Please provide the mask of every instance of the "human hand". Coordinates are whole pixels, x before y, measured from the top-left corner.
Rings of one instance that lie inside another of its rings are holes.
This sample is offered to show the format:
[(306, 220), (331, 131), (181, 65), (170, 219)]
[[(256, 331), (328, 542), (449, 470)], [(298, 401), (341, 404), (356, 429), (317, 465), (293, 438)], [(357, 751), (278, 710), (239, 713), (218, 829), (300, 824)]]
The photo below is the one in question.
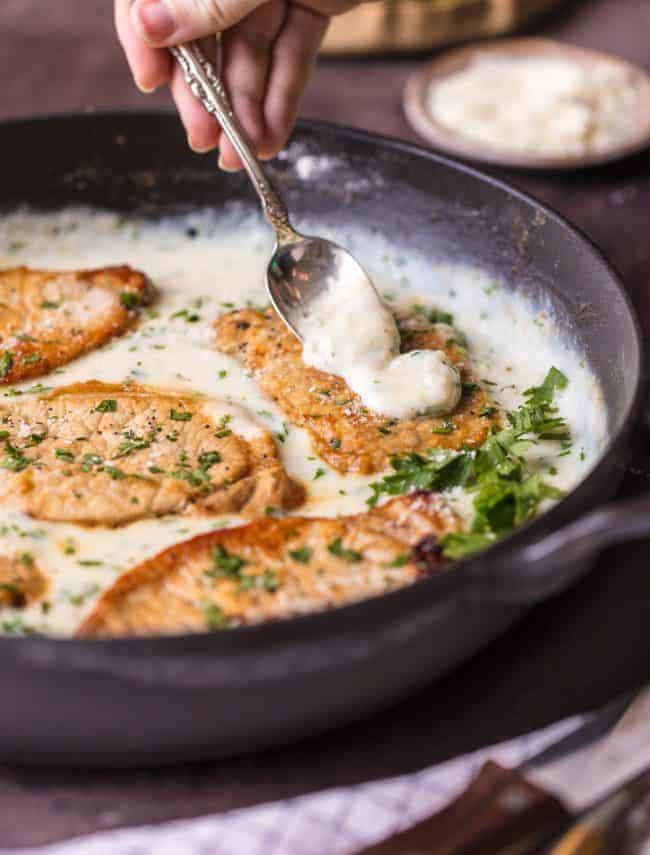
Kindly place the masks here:
[(134, 0), (115, 0), (115, 17), (118, 34), (137, 85), (145, 93), (168, 83), (188, 135), (189, 146), (197, 152), (207, 152), (220, 147), (220, 167), (229, 171), (242, 167), (239, 157), (213, 117), (206, 112), (186, 84), (182, 71), (165, 48), (190, 40), (222, 33), (223, 77), (235, 113), (242, 123), (260, 157), (268, 159), (276, 155), (286, 142), (296, 118), (301, 97), (331, 16), (352, 8), (356, 0), (306, 0), (300, 3), (289, 0)]

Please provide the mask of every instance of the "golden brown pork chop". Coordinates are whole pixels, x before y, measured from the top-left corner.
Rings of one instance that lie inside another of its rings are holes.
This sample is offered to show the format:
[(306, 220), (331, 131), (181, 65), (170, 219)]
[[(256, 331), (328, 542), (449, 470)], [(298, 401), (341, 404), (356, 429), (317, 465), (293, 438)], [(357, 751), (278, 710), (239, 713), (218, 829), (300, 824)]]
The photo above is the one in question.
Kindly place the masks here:
[(221, 351), (238, 359), (253, 373), (262, 390), (283, 410), (291, 421), (309, 432), (315, 452), (338, 471), (368, 474), (387, 469), (393, 455), (409, 452), (419, 452), (432, 448), (456, 449), (480, 446), (485, 440), (492, 424), (498, 422), (499, 416), (485, 392), (473, 382), (465, 350), (453, 337), (455, 332), (445, 324), (429, 325), (423, 329), (405, 329), (402, 333), (402, 350), (406, 352), (417, 349), (442, 349), (450, 360), (459, 367), (465, 390), (457, 408), (449, 419), (423, 416), (405, 420), (390, 419), (368, 410), (342, 379), (304, 364), (301, 358), (301, 344), (272, 310), (261, 312), (249, 309), (236, 311), (219, 317), (216, 322), (217, 346)]
[(39, 599), (45, 591), (47, 586), (47, 580), (32, 556), (28, 553), (24, 553), (19, 556), (6, 556), (0, 555), (0, 607), (22, 608)]
[(123, 332), (136, 321), (138, 307), (150, 301), (153, 291), (144, 275), (126, 266), (94, 270), (63, 272), (33, 270), (23, 267), (0, 271), (0, 384), (17, 382), (45, 374), (86, 352), (103, 344), (112, 337)]
[(268, 621), (342, 605), (402, 587), (439, 568), (444, 563), (435, 537), (459, 528), (459, 520), (438, 494), (420, 492), (396, 498), (383, 506), (361, 514), (336, 519), (295, 517), (261, 519), (245, 526), (211, 532), (172, 547), (126, 573), (102, 597), (77, 634), (92, 637), (186, 633)]
[(215, 401), (129, 384), (120, 386), (92, 382), (66, 387), (42, 397), (24, 396), (12, 405), (0, 405), (0, 500), (13, 500), (27, 513), (39, 519), (90, 524), (120, 525), (137, 519), (175, 513), (213, 514), (239, 512), (252, 516), (261, 512), (266, 505), (293, 508), (303, 500), (303, 489), (290, 479), (282, 467), (272, 438), (262, 430), (247, 440), (229, 427), (229, 416), (219, 417)]

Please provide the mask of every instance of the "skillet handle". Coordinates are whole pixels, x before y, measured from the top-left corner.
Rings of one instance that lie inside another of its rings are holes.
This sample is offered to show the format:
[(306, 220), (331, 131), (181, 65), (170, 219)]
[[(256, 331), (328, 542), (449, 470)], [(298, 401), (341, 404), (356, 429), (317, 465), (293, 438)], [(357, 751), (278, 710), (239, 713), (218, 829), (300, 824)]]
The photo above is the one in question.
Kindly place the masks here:
[(621, 543), (650, 538), (650, 493), (639, 497), (607, 505), (592, 512), (504, 559), (489, 568), (479, 568), (470, 587), (469, 597), (489, 602), (531, 604), (563, 591), (579, 580), (603, 549)]
[(570, 815), (557, 799), (527, 780), (520, 772), (504, 768), (489, 760), (464, 792), (438, 813), (380, 843), (363, 850), (354, 855), (502, 855), (527, 852), (534, 846), (565, 827)]

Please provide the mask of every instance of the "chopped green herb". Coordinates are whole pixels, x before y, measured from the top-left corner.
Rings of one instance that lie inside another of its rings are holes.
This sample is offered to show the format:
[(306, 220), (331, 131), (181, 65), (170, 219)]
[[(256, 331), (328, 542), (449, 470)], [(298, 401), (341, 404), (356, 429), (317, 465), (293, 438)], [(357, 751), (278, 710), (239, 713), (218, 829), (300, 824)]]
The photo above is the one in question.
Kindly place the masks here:
[(55, 453), (55, 457), (70, 462), (74, 461), (75, 455), (68, 450), (56, 448)]
[(40, 303), (40, 309), (56, 309), (60, 307), (60, 302), (56, 302), (45, 300)]
[(191, 313), (186, 309), (178, 311), (171, 315), (171, 319), (175, 319), (180, 318), (184, 319), (188, 323), (196, 323), (201, 319), (199, 314), (195, 313)]
[(411, 555), (407, 553), (396, 556), (393, 560), (388, 566), (391, 567), (395, 567), (395, 568), (404, 566), (411, 561)]
[(445, 420), (442, 424), (435, 427), (431, 429), (432, 434), (446, 435), (451, 434), (457, 427), (449, 420)]
[(228, 374), (227, 370), (221, 370), (218, 372), (218, 376), (221, 380), (222, 379), (226, 378)]
[(12, 368), (14, 363), (12, 355), (7, 350), (0, 355), (0, 378), (4, 378), (7, 377)]
[(103, 470), (114, 480), (121, 480), (127, 477), (126, 473), (122, 470), (116, 467), (105, 465)]
[(282, 509), (275, 506), (268, 505), (264, 509), (264, 514), (267, 516), (280, 519), (286, 515)]
[(101, 465), (103, 463), (103, 459), (99, 455), (92, 453), (87, 453), (83, 455), (82, 461), (84, 465), (89, 467)]
[(354, 550), (348, 549), (343, 547), (341, 538), (337, 538), (329, 544), (327, 548), (330, 553), (335, 556), (352, 563), (356, 563), (362, 560), (362, 554)]
[(37, 363), (41, 361), (41, 357), (38, 353), (35, 353), (27, 355), (23, 358), (23, 364), (33, 364)]
[(43, 442), (47, 435), (48, 434), (44, 432), (39, 434), (35, 433), (30, 434), (27, 439), (25, 446), (27, 448), (33, 447)]
[(95, 411), (102, 413), (115, 412), (117, 409), (117, 401), (114, 399), (105, 399), (96, 406)]
[(326, 471), (322, 468), (318, 468), (314, 474), (312, 481), (313, 480), (317, 480), (326, 475)]
[(18, 449), (11, 444), (9, 440), (5, 440), (4, 445), (5, 452), (7, 456), (0, 462), (0, 467), (15, 472), (19, 472), (25, 469), (31, 461)]
[(495, 414), (497, 412), (497, 408), (495, 406), (491, 406), (485, 405), (479, 412), (479, 416), (483, 417), (488, 418)]
[(289, 556), (295, 561), (303, 564), (307, 564), (310, 560), (313, 554), (313, 549), (309, 547), (305, 546), (294, 550), (289, 550)]
[(242, 568), (248, 563), (241, 556), (231, 553), (221, 545), (217, 545), (212, 552), (213, 568), (204, 572), (209, 578), (218, 579), (222, 578), (231, 579), (238, 579)]
[(170, 419), (174, 421), (190, 421), (194, 415), (192, 413), (179, 411), (175, 409), (170, 409)]
[(204, 603), (202, 606), (203, 612), (208, 629), (213, 630), (219, 630), (224, 629), (227, 625), (227, 621), (222, 611), (216, 604), (210, 603)]
[(273, 571), (267, 570), (260, 574), (243, 574), (240, 579), (238, 590), (243, 591), (258, 588), (265, 590), (272, 593), (278, 589), (279, 583), (276, 575)]
[(117, 459), (128, 456), (137, 451), (149, 448), (151, 444), (151, 440), (136, 436), (131, 430), (124, 432), (125, 439), (120, 444), (118, 448), (118, 452), (114, 459)]
[(341, 445), (341, 440), (338, 438), (332, 438), (329, 442), (330, 447), (336, 450), (340, 449)]
[(566, 386), (566, 377), (553, 367), (540, 385), (525, 392), (525, 402), (516, 411), (507, 413), (508, 425), (500, 430), (493, 427), (487, 439), (479, 450), (447, 451), (432, 451), (427, 455), (413, 453), (392, 459), (393, 473), (370, 485), (373, 493), (367, 503), (373, 507), (383, 494), (396, 495), (417, 489), (443, 491), (463, 486), (473, 494), (474, 520), (471, 532), (449, 535), (441, 541), (446, 555), (451, 558), (463, 557), (503, 536), (530, 519), (544, 499), (560, 498), (561, 492), (544, 481), (523, 456), (532, 445), (542, 439), (564, 441), (562, 454), (570, 452), (568, 426), (553, 403), (555, 391)]
[(128, 310), (132, 310), (138, 307), (141, 302), (141, 298), (140, 293), (128, 291), (122, 291), (120, 294), (120, 302), (122, 306)]

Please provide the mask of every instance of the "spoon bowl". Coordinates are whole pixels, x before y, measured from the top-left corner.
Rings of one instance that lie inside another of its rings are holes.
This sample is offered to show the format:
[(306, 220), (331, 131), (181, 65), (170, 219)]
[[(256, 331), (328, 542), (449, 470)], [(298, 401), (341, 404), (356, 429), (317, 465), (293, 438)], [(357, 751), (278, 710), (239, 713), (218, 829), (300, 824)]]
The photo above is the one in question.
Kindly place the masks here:
[(311, 313), (314, 299), (330, 289), (340, 288), (342, 282), (352, 292), (357, 293), (363, 288), (371, 289), (379, 297), (370, 278), (356, 259), (346, 250), (337, 244), (326, 239), (294, 233), (293, 239), (278, 242), (267, 269), (267, 288), (273, 306), (297, 337), (303, 340), (304, 323)]

